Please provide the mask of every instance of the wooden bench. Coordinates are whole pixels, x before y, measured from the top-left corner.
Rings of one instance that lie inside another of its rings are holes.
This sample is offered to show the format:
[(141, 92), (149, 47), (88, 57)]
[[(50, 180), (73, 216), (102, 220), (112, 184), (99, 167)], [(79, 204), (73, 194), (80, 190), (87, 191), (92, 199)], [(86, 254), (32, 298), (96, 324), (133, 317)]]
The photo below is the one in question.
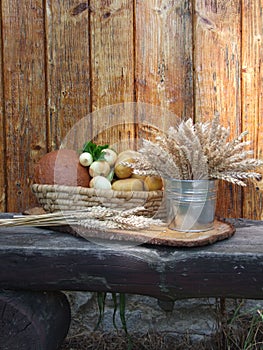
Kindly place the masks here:
[(237, 229), (235, 234), (232, 238), (207, 246), (196, 248), (177, 248), (149, 245), (129, 247), (119, 244), (111, 245), (99, 245), (67, 234), (39, 228), (0, 228), (0, 235), (0, 312), (0, 348), (6, 350), (23, 349), (28, 350), (32, 349), (51, 350), (59, 347), (67, 333), (70, 322), (70, 308), (66, 298), (60, 291), (89, 291), (120, 292), (147, 295), (157, 298), (166, 305), (177, 299), (185, 298), (216, 297), (263, 299), (263, 222), (236, 220), (235, 225)]

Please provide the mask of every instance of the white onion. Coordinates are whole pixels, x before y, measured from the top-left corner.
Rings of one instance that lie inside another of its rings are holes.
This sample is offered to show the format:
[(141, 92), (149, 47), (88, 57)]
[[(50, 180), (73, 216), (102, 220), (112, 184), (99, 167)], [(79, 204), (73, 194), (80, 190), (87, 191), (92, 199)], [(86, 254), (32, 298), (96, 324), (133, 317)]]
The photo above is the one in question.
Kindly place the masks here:
[(79, 161), (82, 166), (86, 166), (86, 167), (90, 165), (93, 161), (93, 159), (92, 155), (88, 152), (83, 152), (79, 157)]
[(111, 149), (103, 149), (101, 153), (101, 155), (105, 161), (107, 161), (111, 167), (114, 166), (115, 163), (117, 159), (117, 153)]
[(111, 189), (111, 183), (108, 179), (103, 176), (95, 176), (90, 182), (89, 186), (96, 189), (104, 189), (106, 190)]
[(92, 163), (89, 168), (89, 173), (91, 177), (94, 177), (99, 175), (107, 177), (109, 174), (111, 169), (109, 163), (103, 160), (99, 160)]

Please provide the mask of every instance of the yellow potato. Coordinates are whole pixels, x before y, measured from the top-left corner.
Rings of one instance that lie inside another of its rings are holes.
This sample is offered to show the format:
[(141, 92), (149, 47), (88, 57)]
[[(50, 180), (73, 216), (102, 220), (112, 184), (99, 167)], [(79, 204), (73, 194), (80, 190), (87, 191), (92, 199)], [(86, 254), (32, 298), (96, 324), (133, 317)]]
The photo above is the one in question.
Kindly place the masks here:
[(142, 155), (138, 152), (133, 150), (127, 150), (120, 152), (118, 155), (116, 162), (117, 163), (123, 160), (123, 159), (127, 159), (136, 157), (140, 157)]
[(143, 191), (144, 189), (144, 185), (142, 180), (130, 178), (128, 179), (123, 179), (115, 181), (112, 185), (112, 189), (118, 191)]
[(163, 182), (161, 177), (157, 176), (147, 176), (145, 180), (144, 181), (145, 190), (150, 191), (161, 190), (163, 186)]
[(132, 178), (140, 179), (141, 180), (145, 180), (147, 176), (145, 175), (132, 174), (131, 177)]
[[(116, 164), (114, 168), (114, 172), (117, 177), (121, 179), (129, 178), (132, 174), (133, 169), (124, 165), (120, 164)], [(124, 161), (127, 162), (131, 162), (133, 161), (128, 159)]]
[(134, 162), (134, 158), (139, 157), (142, 155), (138, 152), (131, 150), (126, 150), (128, 151), (124, 151), (119, 154), (115, 164), (114, 171), (115, 175), (119, 178), (122, 179), (129, 178), (132, 174), (132, 168), (126, 166), (120, 163), (122, 162), (126, 162), (130, 163)]

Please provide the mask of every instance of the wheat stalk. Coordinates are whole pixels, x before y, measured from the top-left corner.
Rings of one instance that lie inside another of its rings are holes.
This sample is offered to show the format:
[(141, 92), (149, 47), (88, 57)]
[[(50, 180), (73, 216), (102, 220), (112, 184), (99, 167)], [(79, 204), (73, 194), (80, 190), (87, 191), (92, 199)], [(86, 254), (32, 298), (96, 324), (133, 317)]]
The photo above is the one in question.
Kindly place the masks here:
[(153, 225), (163, 225), (162, 220), (150, 218), (136, 214), (141, 213), (146, 209), (143, 207), (138, 207), (127, 210), (119, 210), (98, 206), (96, 207), (92, 207), (82, 210), (67, 211), (42, 214), (38, 215), (32, 215), (22, 216), (10, 219), (0, 219), (0, 226), (31, 226), (46, 227), (68, 225), (77, 225), (82, 226), (89, 230), (102, 230), (115, 229), (138, 230), (145, 229)]
[[(157, 173), (164, 178), (174, 178), (187, 180), (196, 179), (221, 179), (242, 186), (246, 186), (245, 180), (250, 179), (261, 180), (261, 174), (252, 170), (262, 167), (263, 161), (251, 158), (253, 151), (246, 148), (251, 144), (247, 141), (242, 141), (247, 134), (247, 130), (232, 140), (228, 140), (230, 135), (230, 129), (219, 124), (219, 116), (215, 116), (211, 122), (199, 123), (194, 124), (192, 119), (184, 120), (176, 127), (170, 127), (167, 133), (162, 132), (158, 133), (156, 129), (152, 130), (153, 141), (143, 140), (142, 148), (139, 150), (143, 157), (139, 160), (130, 165), (135, 173), (140, 174), (149, 175)], [(148, 133), (151, 133), (151, 128), (146, 129)]]

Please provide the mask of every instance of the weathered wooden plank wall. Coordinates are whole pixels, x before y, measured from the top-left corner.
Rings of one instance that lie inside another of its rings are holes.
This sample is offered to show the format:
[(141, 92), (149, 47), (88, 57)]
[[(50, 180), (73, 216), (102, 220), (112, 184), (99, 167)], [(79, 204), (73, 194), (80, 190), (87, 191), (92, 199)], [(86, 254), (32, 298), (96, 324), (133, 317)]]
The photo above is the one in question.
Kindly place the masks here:
[(46, 70), (47, 132), (48, 142), (48, 151), (57, 147), (70, 129), (77, 121), (86, 115), (91, 112), (90, 71), (90, 62), (89, 57), (90, 53), (89, 30), (89, 13), (88, 6), (84, 3), (80, 4), (79, 0), (67, 0), (63, 1), (55, 0), (46, 0), (44, 10), (46, 39), (46, 56), (45, 58)]
[[(252, 142), (255, 157), (263, 158), (263, 125), (262, 121), (263, 103), (263, 19), (263, 1), (251, 1), (247, 0), (242, 2), (242, 58), (242, 65), (241, 76), (242, 80), (241, 91), (242, 95), (241, 99), (242, 117), (242, 128), (249, 131), (249, 138)], [(262, 210), (262, 198), (263, 182), (256, 184), (252, 184), (244, 190), (243, 212), (243, 216), (253, 218), (263, 217)]]
[[(121, 103), (134, 101), (134, 17), (133, 1), (127, 0), (112, 0), (102, 1), (90, 0), (90, 24), (91, 46), (91, 75), (92, 111), (100, 110), (103, 107)], [(112, 141), (115, 145), (121, 138), (125, 139), (130, 132), (130, 138), (134, 138), (134, 131), (133, 124), (135, 120), (133, 113), (126, 113), (125, 124), (119, 126), (122, 111), (120, 106), (119, 111), (120, 115), (115, 115), (111, 114), (109, 125), (116, 125), (112, 128), (108, 128), (105, 124), (106, 131), (102, 133), (95, 139), (99, 143)], [(99, 114), (91, 120), (95, 138), (103, 125), (102, 126), (103, 115)]]
[(143, 0), (137, 0), (135, 10), (136, 18), (136, 28), (135, 32), (136, 46), (135, 45), (136, 89), (137, 99), (140, 101), (150, 103), (154, 105), (159, 105), (174, 112), (178, 116), (193, 116), (193, 84), (192, 33), (192, 6), (190, 0), (148, 0), (147, 3)]
[[(263, 0), (179, 0), (91, 0), (82, 2), (78, 0), (1, 0), (0, 77), (0, 124), (0, 210), (20, 211), (36, 204), (30, 190), (34, 163), (47, 151), (57, 148), (67, 133), (76, 122), (91, 112), (98, 111), (103, 107), (123, 102), (141, 101), (153, 105), (161, 106), (174, 113), (180, 118), (189, 116), (198, 120), (209, 120), (216, 112), (220, 115), (222, 123), (231, 127), (233, 135), (248, 128), (253, 144), (255, 155), (262, 158), (263, 136), (262, 116), (263, 72), (262, 66), (263, 10)], [(262, 218), (262, 197), (263, 185), (259, 183), (244, 190), (225, 184), (220, 184), (220, 192), (225, 199), (220, 199), (218, 213), (224, 216)], [(134, 138), (136, 131), (133, 124), (136, 119), (136, 113), (129, 113), (124, 125), (109, 129), (100, 139), (111, 136), (116, 143), (120, 137)], [(99, 111), (90, 122), (89, 133), (102, 127)], [(154, 115), (151, 120), (160, 126), (160, 116)], [(115, 115), (111, 121), (114, 125)], [(171, 116), (171, 124), (175, 121)]]
[[(211, 119), (211, 115), (219, 114), (222, 123), (231, 128), (234, 134), (241, 132), (241, 71), (240, 67), (241, 61), (241, 3), (239, 0), (219, 1), (208, 0), (210, 1), (196, 1), (196, 5), (194, 19), (194, 57), (195, 77), (194, 81), (195, 87), (195, 114), (196, 120), (207, 120)], [(242, 217), (242, 188), (223, 182), (219, 182), (219, 191), (224, 196), (224, 200), (220, 199), (220, 210), (228, 215)]]
[[(6, 182), (5, 169), (6, 169), (5, 164), (5, 131), (4, 133), (5, 127), (4, 109), (3, 84), (3, 66), (2, 61), (3, 63), (3, 59), (2, 52), (3, 54), (2, 44), (3, 40), (2, 31), (2, 27), (1, 25), (0, 32), (0, 75), (1, 79), (0, 90), (0, 126), (1, 124), (0, 131), (0, 211), (5, 211), (6, 205), (6, 192), (5, 187), (6, 185), (5, 180)], [(2, 17), (0, 14), (0, 19), (2, 23)]]
[(46, 152), (45, 76), (44, 22), (42, 2), (37, 0), (28, 1), (24, 0), (2, 0), (2, 63), (2, 80), (3, 96), (5, 135), (4, 145), (1, 145), (1, 152), (5, 151), (5, 161), (6, 175), (4, 180), (6, 188), (6, 208), (10, 210), (21, 209), (29, 204), (29, 187), (32, 180), (32, 168), (39, 157)]

